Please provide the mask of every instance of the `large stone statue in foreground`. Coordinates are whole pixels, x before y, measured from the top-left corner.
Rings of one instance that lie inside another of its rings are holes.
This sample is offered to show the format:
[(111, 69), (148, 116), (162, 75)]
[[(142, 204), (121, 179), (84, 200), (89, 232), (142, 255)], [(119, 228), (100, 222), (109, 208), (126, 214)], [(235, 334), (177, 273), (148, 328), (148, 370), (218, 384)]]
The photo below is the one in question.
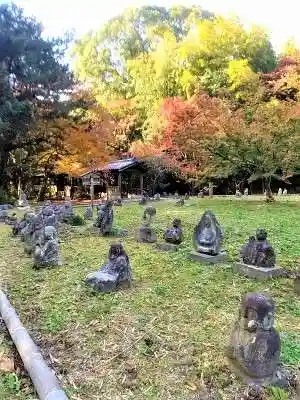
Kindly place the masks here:
[(223, 230), (212, 211), (207, 210), (203, 215), (194, 230), (193, 240), (195, 251), (190, 253), (190, 258), (198, 261), (215, 264), (224, 261), (226, 257), (226, 253), (221, 247), (223, 240), (224, 235)]
[(121, 243), (111, 244), (110, 248), (107, 262), (101, 267), (99, 271), (89, 274), (86, 278), (86, 283), (96, 290), (103, 292), (110, 292), (115, 291), (121, 288), (126, 288), (130, 287), (132, 279), (132, 273), (130, 265), (129, 259)]
[(57, 266), (62, 264), (60, 259), (59, 252), (58, 242), (57, 237), (57, 233), (55, 227), (51, 226), (45, 226), (44, 231), (43, 244), (37, 244), (34, 254), (34, 267), (38, 269), (51, 266)]
[(242, 248), (240, 251), (242, 262), (235, 263), (233, 267), (234, 271), (246, 276), (256, 278), (262, 280), (280, 276), (283, 274), (283, 270), (275, 265), (276, 259), (275, 251), (274, 250), (267, 240), (267, 232), (263, 229), (259, 228), (256, 232), (256, 236), (251, 236), (246, 244)]
[(99, 230), (99, 234), (102, 236), (106, 236), (111, 234), (112, 232), (113, 218), (114, 217), (113, 212), (113, 205), (112, 201), (108, 200), (105, 205), (104, 204), (98, 212), (98, 214), (97, 219), (95, 225)]
[(262, 385), (277, 385), (285, 385), (286, 380), (278, 368), (280, 355), (280, 336), (274, 328), (275, 307), (274, 302), (268, 294), (260, 293), (249, 293), (244, 296), (241, 302), (238, 318), (234, 326), (227, 354), (236, 373), (243, 378), (247, 384)]

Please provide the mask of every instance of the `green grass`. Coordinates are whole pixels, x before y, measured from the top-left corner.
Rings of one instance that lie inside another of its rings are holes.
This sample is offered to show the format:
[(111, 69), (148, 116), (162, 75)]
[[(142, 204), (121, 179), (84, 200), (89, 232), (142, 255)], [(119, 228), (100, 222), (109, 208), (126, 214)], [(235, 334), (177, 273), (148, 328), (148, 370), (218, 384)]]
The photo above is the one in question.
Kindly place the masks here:
[[(167, 225), (175, 216), (182, 219), (185, 235), (185, 240), (180, 251), (172, 254), (157, 251), (152, 245), (139, 244), (134, 241), (134, 233), (140, 222), (143, 208), (134, 203), (115, 208), (115, 225), (129, 230), (129, 237), (121, 238), (131, 261), (135, 279), (133, 289), (108, 295), (95, 293), (83, 284), (87, 273), (98, 269), (106, 259), (111, 239), (98, 237), (91, 234), (88, 226), (72, 227), (61, 236), (61, 250), (66, 264), (60, 268), (36, 271), (32, 269), (32, 261), (24, 255), (21, 241), (9, 237), (9, 227), (0, 226), (0, 272), (10, 299), (35, 340), (42, 348), (46, 357), (58, 372), (63, 384), (72, 399), (135, 399), (139, 400), (156, 399), (190, 399), (203, 385), (214, 388), (220, 399), (233, 399), (236, 392), (242, 389), (242, 384), (231, 371), (224, 353), (237, 312), (241, 296), (247, 291), (260, 290), (268, 291), (274, 298), (277, 306), (276, 325), (283, 339), (282, 361), (292, 366), (299, 363), (300, 302), (294, 291), (292, 280), (285, 278), (261, 283), (232, 273), (231, 264), (238, 259), (238, 250), (258, 227), (267, 228), (269, 239), (277, 251), (278, 264), (289, 269), (296, 269), (297, 260), (300, 256), (300, 208), (298, 203), (292, 201), (269, 204), (258, 201), (190, 199), (184, 207), (176, 207), (173, 202), (163, 201), (155, 203), (157, 214), (154, 224), (160, 239)], [(214, 267), (202, 265), (187, 259), (187, 255), (192, 246), (192, 232), (201, 215), (207, 208), (212, 209), (225, 229), (224, 248), (228, 251), (229, 259), (227, 264)], [(83, 215), (83, 209), (78, 209), (79, 214)], [(266, 398), (272, 399), (273, 393)]]

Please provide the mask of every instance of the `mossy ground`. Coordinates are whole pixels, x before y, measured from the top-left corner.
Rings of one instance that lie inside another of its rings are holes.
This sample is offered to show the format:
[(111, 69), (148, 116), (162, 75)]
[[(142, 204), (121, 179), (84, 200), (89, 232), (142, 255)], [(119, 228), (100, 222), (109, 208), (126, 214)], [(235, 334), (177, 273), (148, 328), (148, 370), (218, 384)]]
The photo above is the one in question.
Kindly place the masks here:
[[(74, 227), (60, 236), (60, 246), (65, 262), (64, 267), (39, 271), (32, 270), (32, 260), (25, 255), (21, 241), (10, 237), (10, 229), (6, 226), (0, 226), (0, 266), (1, 280), (22, 321), (55, 369), (71, 399), (134, 399), (138, 400), (157, 399), (190, 399), (205, 387), (212, 388), (219, 399), (234, 399), (237, 392), (243, 389), (242, 384), (232, 372), (224, 354), (233, 323), (236, 317), (241, 296), (248, 291), (267, 291), (274, 297), (277, 306), (276, 325), (282, 337), (282, 359), (286, 364), (299, 365), (300, 353), (300, 302), (293, 289), (293, 280), (285, 278), (261, 283), (232, 273), (231, 264), (238, 259), (238, 250), (257, 227), (267, 228), (270, 241), (277, 251), (278, 265), (296, 270), (300, 251), (300, 204), (293, 201), (270, 204), (260, 201), (192, 199), (182, 207), (176, 207), (174, 201), (155, 202), (157, 213), (154, 224), (160, 239), (166, 226), (176, 217), (181, 218), (185, 233), (185, 240), (180, 251), (173, 253), (158, 252), (152, 245), (135, 243), (134, 234), (140, 222), (143, 208), (135, 203), (115, 208), (115, 225), (129, 230), (129, 237), (121, 238), (131, 261), (135, 281), (132, 289), (107, 295), (96, 294), (83, 284), (86, 274), (99, 268), (106, 258), (111, 239), (92, 235), (88, 226)], [(224, 247), (228, 252), (228, 263), (215, 267), (203, 265), (186, 259), (192, 247), (192, 231), (206, 208), (212, 209), (225, 229)], [(33, 398), (22, 390), (22, 383), (10, 398)], [(8, 389), (5, 373), (0, 379), (0, 392)], [(265, 399), (273, 399), (274, 395), (269, 392)], [(78, 213), (83, 214), (83, 209), (78, 207)]]

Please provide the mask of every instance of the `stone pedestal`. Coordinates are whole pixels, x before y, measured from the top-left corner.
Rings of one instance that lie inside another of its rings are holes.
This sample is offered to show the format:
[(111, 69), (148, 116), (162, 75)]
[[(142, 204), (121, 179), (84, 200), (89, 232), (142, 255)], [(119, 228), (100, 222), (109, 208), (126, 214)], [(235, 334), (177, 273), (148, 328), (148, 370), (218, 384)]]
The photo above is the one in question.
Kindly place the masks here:
[(175, 244), (169, 243), (158, 243), (156, 246), (157, 249), (163, 251), (177, 251), (179, 246)]
[(284, 275), (283, 270), (283, 269), (277, 266), (276, 266), (272, 268), (267, 268), (259, 267), (242, 263), (243, 262), (238, 262), (233, 265), (233, 271), (242, 275), (252, 278), (260, 280), (266, 280), (279, 277)]
[(100, 271), (89, 274), (86, 278), (86, 283), (90, 285), (92, 288), (96, 290), (104, 293), (108, 293), (113, 292), (119, 289), (125, 288), (129, 288), (131, 286), (131, 282), (130, 280), (122, 281), (117, 282), (117, 276), (112, 274), (107, 273)]
[(221, 263), (226, 261), (226, 251), (224, 250), (222, 250), (219, 254), (215, 255), (211, 255), (194, 251), (191, 252), (188, 257), (193, 260), (204, 263), (211, 264), (216, 264)]

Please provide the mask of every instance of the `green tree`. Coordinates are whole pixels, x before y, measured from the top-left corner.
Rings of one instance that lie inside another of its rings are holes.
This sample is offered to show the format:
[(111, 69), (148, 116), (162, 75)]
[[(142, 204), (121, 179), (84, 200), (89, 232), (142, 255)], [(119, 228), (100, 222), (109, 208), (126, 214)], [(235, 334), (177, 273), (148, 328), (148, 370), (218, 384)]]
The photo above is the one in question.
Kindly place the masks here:
[(50, 40), (44, 40), (41, 35), (42, 31), (41, 25), (34, 18), (24, 17), (23, 10), (13, 5), (1, 5), (0, 10), (0, 140), (0, 187), (6, 189), (9, 182), (13, 177), (13, 171), (19, 170), (16, 166), (18, 159), (24, 160), (29, 156), (35, 155), (50, 143), (56, 140), (50, 133), (40, 128), (39, 121), (51, 119), (62, 112), (64, 103), (59, 101), (60, 97), (70, 87), (72, 80), (67, 67), (60, 62), (65, 51), (66, 41), (62, 39)]

